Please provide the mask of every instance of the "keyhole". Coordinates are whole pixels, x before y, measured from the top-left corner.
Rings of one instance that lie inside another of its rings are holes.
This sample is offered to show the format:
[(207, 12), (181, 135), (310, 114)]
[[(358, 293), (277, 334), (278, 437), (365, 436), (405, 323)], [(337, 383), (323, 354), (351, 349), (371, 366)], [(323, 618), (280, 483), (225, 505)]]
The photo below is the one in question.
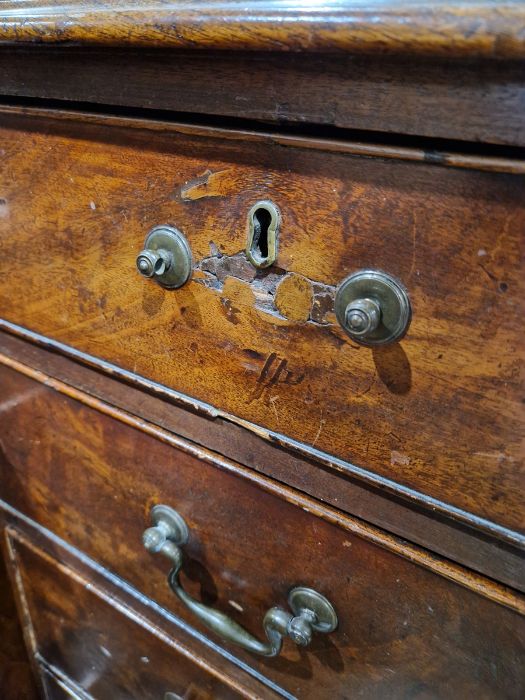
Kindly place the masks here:
[(253, 245), (260, 258), (266, 259), (268, 256), (268, 232), (272, 218), (270, 212), (264, 208), (257, 208), (253, 214), (254, 228), (254, 238)]
[(248, 237), (246, 253), (248, 258), (253, 265), (258, 268), (264, 268), (274, 263), (277, 255), (277, 236), (280, 220), (280, 216), (277, 208), (272, 202), (266, 201), (261, 201), (254, 205), (251, 209), (248, 215)]

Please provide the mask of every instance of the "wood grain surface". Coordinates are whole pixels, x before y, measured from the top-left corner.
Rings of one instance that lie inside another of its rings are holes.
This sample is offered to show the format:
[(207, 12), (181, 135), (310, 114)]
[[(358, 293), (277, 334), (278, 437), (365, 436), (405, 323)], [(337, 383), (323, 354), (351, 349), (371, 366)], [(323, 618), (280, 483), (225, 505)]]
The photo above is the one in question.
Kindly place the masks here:
[(0, 554), (0, 697), (10, 700), (36, 700), (39, 696), (26, 649), (24, 644), (21, 626), (15, 605), (14, 596), (3, 559)]
[[(146, 637), (153, 635), (153, 648), (160, 640), (171, 649), (172, 662), (182, 657), (182, 663), (199, 672), (207, 683), (209, 678), (227, 686), (234, 692), (252, 700), (259, 698), (287, 697), (287, 693), (268, 679), (235, 658), (181, 619), (160, 606), (82, 552), (72, 546), (0, 500), (0, 516), (4, 556), (11, 577), (21, 620), (23, 620), (28, 646), (36, 663), (36, 672), (46, 690), (51, 686), (50, 698), (63, 697), (56, 685), (67, 689), (70, 694), (82, 696), (85, 691), (59, 668), (42, 655), (37, 646), (27, 600), (21, 582), (18, 562), (15, 548), (19, 543), (42, 556), (77, 581), (81, 580), (100, 598), (112, 607), (114, 615), (120, 614), (129, 620), (123, 624), (135, 623), (147, 631)], [(177, 680), (175, 663), (171, 675)], [(151, 700), (157, 700), (157, 696), (153, 695)]]
[[(309, 150), (285, 149), (276, 144), (232, 142), (173, 133), (3, 116), (0, 240), (1, 255), (0, 306), (5, 318), (215, 406), (221, 412), (288, 436), (487, 519), (518, 530), (523, 527), (523, 483), (521, 433), (524, 422), (518, 371), (522, 352), (523, 279), (520, 254), (525, 220), (522, 177)], [(350, 342), (333, 319), (333, 289), (349, 272), (368, 267), (385, 270), (399, 278), (409, 291), (415, 317), (403, 343), (374, 351)], [(191, 283), (170, 293), (137, 275), (133, 262), (149, 229), (159, 223), (172, 223), (186, 233), (196, 265)], [(257, 199), (273, 199), (282, 211), (278, 264), (261, 275), (244, 260), (246, 212)], [(283, 316), (283, 281), (290, 273), (302, 277), (313, 293), (309, 321), (302, 323)]]
[[(42, 673), (42, 681), (44, 685), (46, 696), (46, 700), (71, 700), (69, 699), (76, 696), (71, 694), (75, 692), (81, 697), (82, 689), (75, 684), (69, 683), (60, 675), (51, 672), (46, 668)], [(81, 700), (91, 700), (91, 696), (88, 695)]]
[(190, 700), (257, 698), (241, 688), (230, 687), (213, 673), (213, 669), (201, 659), (182, 653), (177, 640), (159, 638), (130, 610), (69, 568), (57, 562), (12, 531), (8, 540), (18, 585), (18, 593), (27, 607), (38, 656), (97, 700), (162, 699), (167, 691)]
[(523, 58), (525, 54), (525, 14), (520, 0), (503, 2), (484, 0), (456, 2), (398, 2), (375, 0), (365, 3), (355, 0), (332, 0), (303, 4), (288, 0), (268, 0), (249, 2), (237, 0), (192, 0), (182, 3), (165, 0), (146, 0), (134, 7), (123, 0), (108, 0), (96, 3), (84, 0), (73, 0), (67, 3), (37, 0), (21, 3), (14, 1), (3, 2), (0, 15), (0, 42), (70, 43), (156, 47), (241, 49), (281, 51), (298, 50), (335, 50), (386, 54), (399, 53), (456, 56), (477, 56)]
[[(125, 384), (56, 352), (53, 346), (45, 348), (0, 331), (0, 362), (5, 365), (66, 395), (146, 431), (171, 444), (181, 446), (192, 444), (197, 452), (200, 446), (217, 454), (218, 458), (226, 457), (296, 489), (338, 509), (388, 531), (520, 591), (525, 593), (525, 560), (522, 542), (516, 542), (516, 533), (501, 546), (501, 530), (495, 535), (481, 532), (465, 521), (444, 517), (434, 503), (425, 509), (386, 490), (383, 484), (364, 483), (346, 470), (327, 469), (314, 455), (300, 455), (266, 440), (256, 433), (226, 419), (201, 415), (129, 384)], [(180, 442), (178, 436), (187, 439)]]
[[(265, 484), (263, 479), (200, 451), (174, 447), (4, 368), (1, 375), (6, 398), (1, 437), (4, 452), (0, 461), (1, 498), (91, 557), (191, 624), (200, 627), (171, 593), (165, 581), (169, 564), (142, 549), (141, 534), (149, 522), (149, 508), (160, 501), (177, 509), (187, 521), (192, 537), (185, 548), (184, 585), (193, 595), (228, 613), (255, 634), (261, 635), (261, 619), (269, 606), (284, 605), (290, 587), (307, 584), (330, 597), (341, 622), (333, 635), (317, 635), (309, 648), (301, 652), (289, 642), (278, 659), (262, 660), (228, 646), (230, 651), (296, 696), (317, 697), (321, 685), (334, 698), (366, 691), (371, 696), (405, 697), (412, 687), (430, 688), (436, 697), (464, 696), (479, 692), (484, 697), (519, 697), (525, 685), (518, 660), (524, 641), (523, 597), (465, 571), (462, 581), (458, 568), (420, 551), (348, 518), (331, 516), (325, 508), (324, 520), (314, 514), (315, 505), (276, 484)], [(445, 579), (447, 567), (458, 583)], [(441, 566), (442, 576), (428, 569)]]
[(327, 129), (359, 129), (369, 140), (373, 131), (401, 141), (403, 136), (440, 138), (448, 141), (427, 146), (429, 159), (447, 148), (450, 139), (474, 142), (477, 150), (486, 150), (486, 144), (525, 146), (525, 125), (521, 115), (525, 109), (524, 65), (519, 61), (456, 61), (448, 59), (397, 57), (384, 61), (380, 57), (337, 54), (184, 51), (87, 48), (81, 47), (31, 46), (0, 47), (0, 94), (6, 99), (62, 100), (75, 108), (77, 102), (131, 109), (168, 110), (193, 121), (229, 118), (228, 128), (235, 126), (233, 120), (254, 120), (289, 125), (303, 129), (317, 125)]

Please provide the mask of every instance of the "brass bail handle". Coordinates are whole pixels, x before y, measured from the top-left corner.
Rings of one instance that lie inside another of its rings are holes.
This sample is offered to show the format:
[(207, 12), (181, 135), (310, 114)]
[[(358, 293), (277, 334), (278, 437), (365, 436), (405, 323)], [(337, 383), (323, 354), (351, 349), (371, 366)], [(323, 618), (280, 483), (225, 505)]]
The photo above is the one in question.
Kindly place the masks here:
[(311, 642), (313, 631), (329, 633), (337, 627), (338, 622), (336, 613), (330, 602), (323, 596), (312, 589), (301, 587), (297, 587), (291, 590), (288, 597), (288, 602), (293, 614), (278, 607), (272, 607), (266, 613), (263, 620), (263, 627), (268, 641), (264, 642), (255, 637), (227, 615), (196, 600), (185, 591), (180, 583), (179, 576), (183, 561), (181, 546), (188, 542), (189, 530), (184, 520), (176, 510), (164, 505), (157, 505), (152, 508), (151, 517), (154, 526), (147, 529), (143, 534), (143, 544), (148, 551), (162, 554), (170, 560), (172, 568), (168, 575), (168, 582), (173, 592), (196, 616), (203, 624), (227, 641), (231, 642), (248, 651), (267, 657), (277, 656), (281, 650), (283, 639), (288, 637), (299, 646), (306, 646)]

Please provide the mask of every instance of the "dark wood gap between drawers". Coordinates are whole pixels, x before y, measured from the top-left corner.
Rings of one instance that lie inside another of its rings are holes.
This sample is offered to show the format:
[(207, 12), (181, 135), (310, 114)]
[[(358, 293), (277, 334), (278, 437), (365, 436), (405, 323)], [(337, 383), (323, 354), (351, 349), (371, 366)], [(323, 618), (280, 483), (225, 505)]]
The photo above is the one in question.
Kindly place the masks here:
[[(244, 431), (293, 455), (300, 455), (302, 468), (305, 460), (337, 474), (354, 479), (364, 487), (396, 499), (401, 506), (414, 507), (432, 518), (436, 523), (438, 518), (453, 520), (456, 524), (478, 532), (506, 544), (512, 549), (525, 550), (525, 535), (441, 501), (350, 463), (292, 439), (222, 411), (212, 406), (95, 357), (0, 318), (0, 329), (38, 346), (51, 353), (57, 353), (131, 386), (137, 387), (155, 397), (182, 407), (208, 419), (221, 420)], [(404, 537), (414, 540), (414, 530), (407, 527), (400, 532), (395, 520), (391, 522), (379, 522), (380, 526), (390, 529)], [(442, 532), (432, 542), (424, 540), (423, 545), (450, 557), (448, 547), (443, 552)], [(501, 579), (523, 590), (523, 560), (520, 555), (519, 576)], [(6, 349), (10, 359), (4, 358), (6, 364), (16, 363), (17, 352), (24, 350), (22, 346), (15, 350)], [(457, 560), (472, 566), (468, 553), (464, 551)], [(488, 575), (498, 580), (498, 565)], [(167, 429), (176, 434), (180, 430), (172, 423)], [(232, 457), (242, 463), (246, 463), (246, 455)], [(375, 519), (359, 512), (359, 516), (373, 523)], [(485, 572), (478, 561), (472, 568)], [(491, 552), (497, 559), (496, 547), (492, 547)], [(480, 540), (475, 539), (476, 544), (480, 546)], [(34, 368), (39, 369), (39, 360)], [(465, 551), (471, 547), (465, 544)], [(128, 405), (124, 404), (124, 408), (128, 411)]]
[[(272, 691), (278, 696), (294, 700), (292, 695), (196, 630), (172, 613), (145, 596), (129, 584), (56, 535), (0, 500), (0, 515), (9, 520), (4, 532), (3, 543), (18, 602), (24, 618), (27, 636), (26, 643), (31, 650), (36, 669), (41, 662), (22, 583), (17, 580), (17, 553), (12, 543), (19, 542), (61, 568), (67, 567), (69, 574), (74, 576), (84, 585), (88, 585), (97, 597), (187, 658), (207, 672), (252, 700), (260, 700), (261, 696), (256, 688)], [(243, 680), (254, 684), (250, 688), (237, 678), (233, 678), (224, 672), (224, 660), (238, 667), (242, 676), (249, 676)], [(202, 658), (195, 648), (195, 642), (205, 649), (205, 653), (214, 661)], [(173, 637), (174, 628), (182, 641)]]
[(101, 106), (91, 103), (70, 103), (57, 100), (16, 99), (0, 95), (0, 114), (36, 117), (66, 121), (77, 121), (99, 125), (181, 133), (224, 140), (259, 141), (290, 148), (300, 148), (342, 153), (355, 156), (395, 159), (440, 166), (519, 175), (525, 175), (525, 149), (436, 139), (421, 139), (414, 137), (390, 136), (357, 130), (328, 129), (303, 127), (298, 130), (280, 125), (276, 131), (271, 125), (246, 120), (202, 119), (198, 115), (139, 109), (121, 109), (105, 105)]
[(396, 141), (434, 139), (440, 151), (445, 143), (463, 142), (466, 148), (490, 149), (492, 145), (525, 146), (525, 135), (520, 117), (523, 100), (522, 63), (518, 61), (495, 61), (432, 59), (397, 57), (322, 54), (220, 51), (181, 51), (117, 49), (71, 47), (34, 46), (9, 46), (2, 50), (2, 70), (0, 74), (0, 93), (7, 99), (27, 100), (33, 105), (46, 100), (74, 109), (76, 105), (89, 104), (91, 109), (114, 110), (141, 110), (152, 119), (159, 114), (185, 114), (185, 121), (219, 120), (237, 129), (243, 124), (268, 124), (305, 133), (332, 135), (349, 130), (368, 134), (367, 138)]
[[(493, 569), (493, 581), (468, 570), (452, 561), (443, 559), (428, 551), (403, 539), (386, 533), (362, 520), (343, 513), (290, 488), (286, 485), (242, 465), (204, 447), (188, 441), (161, 427), (61, 381), (5, 355), (0, 354), (0, 363), (64, 395), (74, 399), (89, 407), (174, 447), (254, 484), (259, 488), (318, 517), (338, 526), (353, 534), (399, 555), (483, 596), (525, 614), (525, 598), (495, 580), (503, 578), (497, 576), (498, 568)], [(515, 588), (523, 578), (520, 571), (515, 571)], [(495, 545), (491, 551), (496, 559), (498, 550)], [(496, 566), (502, 566), (500, 560)]]

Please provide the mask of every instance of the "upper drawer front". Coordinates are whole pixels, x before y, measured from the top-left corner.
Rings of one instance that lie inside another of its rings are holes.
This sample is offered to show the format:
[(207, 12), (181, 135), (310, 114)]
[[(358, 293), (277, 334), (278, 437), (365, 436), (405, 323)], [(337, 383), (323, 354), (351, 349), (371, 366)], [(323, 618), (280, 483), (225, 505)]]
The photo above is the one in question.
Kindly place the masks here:
[[(262, 621), (267, 609), (277, 605), (286, 609), (289, 590), (299, 585), (312, 588), (331, 600), (340, 621), (337, 629), (329, 634), (314, 634), (311, 645), (301, 650), (286, 638), (280, 656), (268, 659), (244, 652), (225, 642), (224, 647), (299, 698), (319, 698), (319, 687), (330, 698), (357, 697), (403, 699), (408, 697), (459, 698), (521, 698), (525, 687), (521, 657), (525, 648), (525, 618), (483, 596), (495, 589), (485, 580), (482, 596), (378, 545), (378, 541), (421, 561), (425, 557), (377, 532), (341, 516), (335, 525), (311, 513), (315, 504), (280, 486), (251, 482), (252, 474), (229, 463), (179, 450), (5, 368), (0, 368), (4, 411), (1, 424), (0, 497), (80, 549), (204, 633), (206, 629), (173, 594), (165, 580), (171, 565), (162, 555), (147, 553), (141, 542), (143, 530), (151, 525), (150, 509), (153, 504), (166, 504), (180, 513), (189, 527), (189, 542), (183, 546), (182, 584), (193, 597), (231, 616), (259, 639), (264, 639)], [(214, 642), (221, 644), (220, 636), (209, 633)]]
[[(519, 438), (523, 414), (519, 378), (524, 290), (518, 249), (525, 225), (523, 177), (300, 148), (286, 148), (275, 143), (189, 136), (175, 132), (33, 118), (24, 121), (4, 115), (1, 131), (0, 306), (4, 318), (185, 393), (235, 415), (301, 441), (462, 508), (515, 529), (523, 526)], [(400, 344), (372, 349), (356, 345), (338, 326), (333, 311), (334, 288), (349, 274), (368, 267), (393, 274), (408, 289), (414, 317), (406, 338)], [(171, 292), (138, 275), (134, 262), (151, 227), (169, 223), (182, 230), (192, 249), (194, 270), (191, 282)], [(246, 259), (247, 215), (253, 204), (266, 198), (276, 203), (281, 214), (277, 262), (271, 267), (257, 272)]]

